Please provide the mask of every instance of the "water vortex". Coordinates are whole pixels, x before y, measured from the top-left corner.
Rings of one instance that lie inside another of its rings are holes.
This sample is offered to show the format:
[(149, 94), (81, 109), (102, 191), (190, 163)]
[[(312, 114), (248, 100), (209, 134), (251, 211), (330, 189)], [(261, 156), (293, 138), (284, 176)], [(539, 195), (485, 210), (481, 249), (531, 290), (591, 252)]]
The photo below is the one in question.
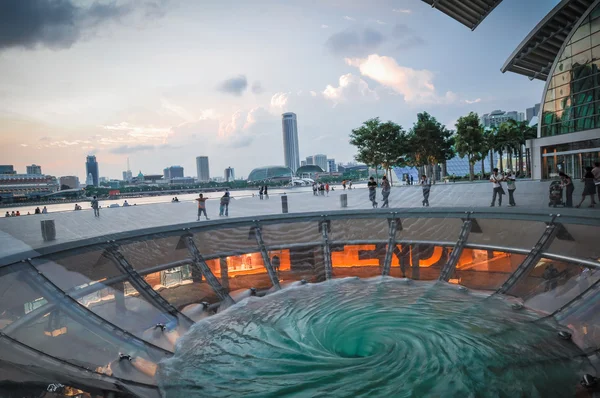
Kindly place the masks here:
[(197, 323), (179, 342), (174, 356), (159, 365), (159, 383), (165, 397), (201, 396), (206, 397), (418, 397), (426, 396), (455, 397), (536, 397), (573, 396), (583, 361), (575, 358), (582, 353), (575, 345), (557, 337), (557, 325), (550, 321), (540, 320), (540, 314), (524, 309), (516, 311), (502, 298), (466, 291), (445, 283), (420, 282), (391, 278), (360, 279), (348, 278), (322, 283), (292, 287), (262, 298), (250, 297), (221, 313)]

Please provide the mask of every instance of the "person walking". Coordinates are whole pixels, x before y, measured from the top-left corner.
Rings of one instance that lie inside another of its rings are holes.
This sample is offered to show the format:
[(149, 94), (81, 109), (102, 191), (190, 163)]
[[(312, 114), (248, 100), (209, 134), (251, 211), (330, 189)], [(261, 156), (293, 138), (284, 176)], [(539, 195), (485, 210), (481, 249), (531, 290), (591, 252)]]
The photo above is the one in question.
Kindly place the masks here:
[(391, 190), (391, 187), (389, 182), (386, 176), (383, 176), (381, 185), (382, 191), (382, 198), (383, 202), (382, 204), (382, 208), (389, 208), (389, 203), (388, 201)]
[(329, 194), (330, 187), (328, 183), (326, 183), (325, 186), (326, 195), (328, 196)]
[(259, 195), (260, 200), (263, 200), (263, 186), (260, 186)]
[(516, 204), (514, 198), (514, 192), (516, 189), (516, 176), (512, 174), (512, 170), (508, 170), (505, 179), (506, 183), (507, 181), (507, 186), (509, 198), (509, 205), (513, 207), (517, 205)]
[(210, 219), (207, 216), (206, 207), (206, 203), (205, 203), (208, 198), (203, 198), (203, 194), (199, 194), (199, 198), (195, 199), (198, 203), (197, 204), (198, 210), (197, 217), (197, 221), (200, 221), (200, 218), (203, 213), (207, 221), (208, 220)]
[(493, 194), (492, 201), (490, 207), (494, 207), (495, 205), (496, 197), (498, 197), (498, 205), (500, 208), (502, 201), (502, 195), (505, 194), (501, 184), (501, 182), (503, 179), (502, 175), (499, 175), (498, 168), (494, 168), (492, 173), (490, 177), (490, 182), (492, 182), (493, 188)]
[(229, 192), (225, 192), (225, 194), (221, 197), (220, 202), (220, 211), (219, 216), (224, 216), (228, 217), (228, 205), (229, 207), (230, 199)]
[(346, 180), (343, 180), (342, 182), (343, 190), (346, 190)]
[(369, 194), (369, 200), (371, 201), (372, 205), (373, 208), (377, 208), (378, 204), (376, 201), (376, 194), (377, 182), (375, 182), (374, 177), (370, 176), (368, 184)]
[(93, 198), (91, 202), (91, 206), (94, 210), (94, 216), (96, 217), (100, 217), (99, 208), (99, 202), (96, 196), (93, 196)]
[(268, 192), (268, 188), (266, 184), (264, 187), (264, 195), (266, 200), (270, 199), (269, 198)]
[(414, 181), (414, 179), (412, 175), (410, 177), (410, 185), (413, 185)]
[(430, 192), (431, 184), (431, 180), (427, 178), (427, 176), (423, 174), (421, 177), (420, 185), (422, 186), (423, 196), (422, 206), (429, 207), (429, 200), (428, 202)]
[(599, 202), (600, 200), (600, 162), (595, 162), (594, 164), (594, 168), (592, 169), (592, 173), (594, 177), (594, 183), (596, 188), (598, 199)]
[(584, 201), (586, 196), (590, 196), (591, 201), (590, 208), (594, 208), (596, 203), (595, 200), (596, 190), (594, 182), (594, 176), (592, 172), (592, 167), (586, 167), (586, 172), (583, 179), (584, 181), (584, 189), (582, 194), (582, 198), (580, 202), (576, 207), (578, 208), (582, 205)]
[(571, 177), (566, 174), (563, 172), (559, 172), (559, 175), (561, 179), (561, 184), (562, 188), (566, 190), (566, 202), (565, 207), (569, 208), (573, 207), (573, 198), (574, 186)]

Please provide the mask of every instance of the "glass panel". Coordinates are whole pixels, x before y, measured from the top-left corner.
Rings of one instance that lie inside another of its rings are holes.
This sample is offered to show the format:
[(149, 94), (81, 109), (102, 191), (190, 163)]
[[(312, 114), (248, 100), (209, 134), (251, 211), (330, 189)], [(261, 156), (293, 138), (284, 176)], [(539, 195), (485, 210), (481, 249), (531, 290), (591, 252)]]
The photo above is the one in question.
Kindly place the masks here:
[[(245, 253), (240, 255), (229, 256), (225, 258), (228, 273), (227, 282), (223, 284), (228, 287), (231, 292), (242, 289), (246, 290), (252, 287), (259, 289), (270, 289), (272, 285), (263, 261), (262, 254), (258, 251)], [(270, 256), (271, 260), (274, 255)], [(222, 276), (219, 271), (218, 275)]]
[(454, 273), (448, 282), (459, 284), (467, 287), (471, 289), (484, 290), (497, 290), (517, 268), (527, 256), (524, 255), (487, 250), (469, 249), (464, 249), (462, 253)]
[(590, 23), (588, 22), (589, 23), (582, 24), (576, 31), (573, 35), (570, 40), (573, 44), (577, 41), (585, 37), (590, 35)]
[(389, 237), (389, 229), (388, 220), (384, 218), (372, 218), (368, 219), (353, 219), (331, 220), (331, 227), (329, 237), (331, 241), (371, 240), (387, 240)]
[(274, 224), (267, 224), (261, 225), (263, 240), (266, 246), (293, 244), (302, 243), (319, 242), (322, 240), (322, 236), (319, 230), (319, 223), (316, 221), (311, 221), (309, 222), (301, 222)]
[(331, 246), (331, 251), (333, 274), (335, 278), (339, 278), (353, 276), (357, 276), (363, 278), (367, 278), (381, 275), (386, 252), (387, 244), (374, 244), (352, 245), (335, 244)]
[[(552, 86), (550, 87), (557, 87), (570, 83), (571, 80), (571, 76), (570, 72), (563, 72), (565, 73), (560, 73), (556, 75), (552, 78)], [(545, 100), (548, 101), (548, 99)]]
[(132, 266), (139, 271), (152, 267), (183, 260), (191, 258), (189, 252), (184, 242), (182, 241), (180, 236), (175, 236), (163, 237), (157, 236), (156, 238), (150, 239), (146, 239), (136, 242), (120, 245), (119, 250)]
[[(504, 246), (508, 248), (531, 249), (538, 241), (546, 229), (546, 224), (541, 222), (535, 222), (512, 220), (490, 219), (476, 218), (477, 221), (483, 233), (476, 233), (472, 231), (469, 235), (467, 242), (470, 244), (475, 244), (497, 246)], [(518, 204), (519, 198), (519, 190), (518, 185), (515, 194), (515, 200)]]
[(600, 21), (597, 17), (596, 19), (593, 19), (591, 23), (591, 33), (592, 35), (597, 32), (600, 31)]
[(596, 47), (596, 46), (600, 45), (600, 31), (595, 32), (597, 33), (592, 34), (591, 39), (591, 43), (592, 47)]
[(573, 57), (569, 57), (559, 61), (556, 68), (557, 73), (566, 72), (571, 70), (572, 58)]
[[(571, 43), (572, 50), (572, 54), (573, 58), (576, 58), (578, 54), (582, 52), (590, 49), (591, 47), (590, 43), (591, 43), (589, 35), (588, 36), (580, 40)], [(573, 62), (574, 65), (577, 62)]]
[[(549, 90), (549, 92), (547, 94), (551, 96), (552, 101), (544, 103), (543, 111), (544, 113), (549, 112), (554, 113), (556, 109), (555, 108), (555, 102), (553, 99), (554, 94), (554, 90)], [(544, 124), (551, 124), (551, 121), (548, 121), (548, 122)]]
[(563, 60), (571, 57), (572, 55), (572, 51), (571, 46), (570, 44), (566, 46), (563, 52), (560, 57), (560, 60)]
[(258, 252), (258, 246), (255, 235), (252, 231), (252, 227), (248, 226), (233, 228), (224, 228), (198, 232), (194, 233), (194, 241), (202, 256), (211, 256), (220, 253), (237, 252), (241, 253), (254, 252)]
[(407, 218), (401, 220), (402, 228), (397, 235), (397, 240), (420, 241), (431, 241), (450, 242), (455, 243), (458, 239), (463, 223), (462, 219), (452, 218)]
[(555, 99), (559, 100), (557, 99), (563, 98), (570, 95), (571, 91), (571, 85), (569, 84), (565, 84), (554, 89), (555, 93)]
[[(577, 66), (581, 66), (591, 62), (592, 59), (591, 50), (588, 49), (587, 51), (584, 51), (572, 57), (571, 60), (574, 69)], [(587, 44), (588, 48), (589, 48), (589, 43)]]
[(594, 60), (599, 60), (600, 58), (600, 46), (597, 46), (592, 49), (592, 56)]
[(549, 253), (577, 258), (586, 259), (594, 261), (600, 261), (600, 246), (597, 242), (598, 232), (598, 227), (585, 225), (563, 224), (564, 228), (566, 229), (566, 233), (560, 233), (553, 241), (547, 251)]

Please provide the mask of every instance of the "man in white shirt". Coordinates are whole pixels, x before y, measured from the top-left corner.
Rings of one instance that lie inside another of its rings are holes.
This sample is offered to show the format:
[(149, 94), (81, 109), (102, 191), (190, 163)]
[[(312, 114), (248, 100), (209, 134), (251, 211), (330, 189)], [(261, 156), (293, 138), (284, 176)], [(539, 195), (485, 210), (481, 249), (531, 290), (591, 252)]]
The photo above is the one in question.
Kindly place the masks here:
[(498, 169), (494, 168), (492, 173), (490, 177), (490, 181), (493, 185), (493, 195), (492, 199), (491, 208), (495, 206), (496, 197), (498, 196), (498, 205), (500, 208), (502, 201), (502, 196), (504, 193), (501, 183), (502, 179), (503, 181), (503, 176), (498, 173)]

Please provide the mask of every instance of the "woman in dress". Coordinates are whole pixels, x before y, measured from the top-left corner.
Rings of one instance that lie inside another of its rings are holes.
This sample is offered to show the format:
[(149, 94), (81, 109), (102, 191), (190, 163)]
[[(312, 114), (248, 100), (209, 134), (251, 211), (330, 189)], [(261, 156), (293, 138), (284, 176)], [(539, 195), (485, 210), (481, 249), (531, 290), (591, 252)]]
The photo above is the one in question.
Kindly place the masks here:
[(586, 196), (589, 196), (591, 200), (591, 203), (589, 207), (593, 208), (596, 204), (594, 196), (596, 192), (594, 180), (594, 176), (592, 172), (592, 167), (586, 167), (586, 172), (584, 176), (584, 189), (582, 194), (582, 198), (580, 202), (576, 207), (578, 208), (582, 205), (584, 201)]
[(571, 177), (564, 173), (565, 172), (561, 172), (559, 173), (561, 180), (562, 184), (561, 185), (563, 189), (566, 189), (566, 203), (565, 207), (569, 207), (569, 208), (573, 206), (573, 198), (574, 186)]

